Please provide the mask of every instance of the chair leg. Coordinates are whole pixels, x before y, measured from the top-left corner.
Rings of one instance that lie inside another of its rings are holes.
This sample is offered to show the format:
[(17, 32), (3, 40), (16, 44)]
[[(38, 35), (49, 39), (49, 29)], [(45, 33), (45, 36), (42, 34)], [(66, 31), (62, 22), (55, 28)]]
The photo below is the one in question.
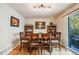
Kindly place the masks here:
[(38, 56), (39, 54), (39, 46), (38, 48)]
[(60, 43), (58, 44), (59, 46), (60, 52), (61, 50), (61, 48)]
[(51, 54), (53, 49), (52, 46), (52, 42), (51, 44)]
[(30, 52), (29, 50), (30, 54), (31, 56), (31, 46), (29, 47), (30, 49), (29, 48)]
[(20, 45), (20, 53), (22, 49), (22, 42)]
[(51, 56), (51, 47), (50, 49), (50, 52), (49, 52)]
[(28, 53), (30, 51), (30, 47), (28, 43), (28, 48), (27, 46), (28, 49)]
[(53, 47), (52, 46), (52, 42), (51, 44), (51, 52), (52, 54)]
[(50, 56), (52, 51), (51, 50), (52, 46), (51, 48), (51, 43), (49, 43), (50, 45), (50, 52), (49, 50), (50, 54)]
[(42, 44), (41, 46), (41, 56), (42, 54)]

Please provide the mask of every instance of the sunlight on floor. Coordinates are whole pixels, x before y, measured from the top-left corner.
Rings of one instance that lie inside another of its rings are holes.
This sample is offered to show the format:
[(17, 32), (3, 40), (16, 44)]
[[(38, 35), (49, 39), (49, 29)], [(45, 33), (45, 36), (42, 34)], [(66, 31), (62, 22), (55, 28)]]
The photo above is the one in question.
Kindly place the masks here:
[[(53, 48), (52, 53), (50, 54), (55, 55), (75, 55), (75, 54), (68, 50), (66, 50), (62, 48), (61, 51), (57, 48)], [(49, 51), (48, 53), (45, 49), (43, 52), (43, 55), (49, 55)]]

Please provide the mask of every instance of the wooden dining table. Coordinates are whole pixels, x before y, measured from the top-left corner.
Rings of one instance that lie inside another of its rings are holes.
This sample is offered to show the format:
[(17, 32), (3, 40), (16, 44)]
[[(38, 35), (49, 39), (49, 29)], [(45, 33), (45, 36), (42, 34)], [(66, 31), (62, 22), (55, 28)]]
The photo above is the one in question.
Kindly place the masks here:
[[(29, 36), (31, 36), (30, 40), (31, 39), (29, 42), (30, 44), (30, 46), (33, 42), (30, 42), (34, 40), (34, 38), (35, 38), (37, 38), (35, 40), (39, 41), (38, 42), (34, 42), (35, 43), (39, 43), (39, 50), (41, 50), (41, 54), (42, 54), (42, 50), (44, 46), (44, 42), (46, 44), (45, 42), (47, 41), (47, 44), (49, 40), (49, 45), (48, 45), (50, 49), (49, 50), (51, 55), (51, 43), (50, 45), (51, 41), (50, 43), (50, 38), (48, 34), (47, 33), (34, 33)], [(36, 36), (33, 36), (35, 37), (33, 38), (32, 36), (34, 35), (36, 34)], [(38, 38), (38, 36), (39, 36), (39, 37)], [(44, 36), (44, 37), (43, 38), (43, 36)], [(30, 49), (31, 49), (31, 48), (30, 47)]]

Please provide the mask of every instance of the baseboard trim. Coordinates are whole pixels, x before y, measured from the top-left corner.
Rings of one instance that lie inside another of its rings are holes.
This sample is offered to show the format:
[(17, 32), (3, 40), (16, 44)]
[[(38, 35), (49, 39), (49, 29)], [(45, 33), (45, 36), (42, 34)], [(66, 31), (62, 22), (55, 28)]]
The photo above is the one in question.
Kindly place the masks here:
[(8, 53), (7, 55), (8, 55), (17, 48), (20, 44), (17, 44), (16, 47), (12, 48)]
[(9, 47), (5, 49), (1, 51), (0, 50), (0, 55), (6, 55), (12, 50), (11, 47)]
[(16, 47), (20, 44), (18, 44), (13, 48), (10, 46), (7, 48), (1, 51), (0, 50), (0, 55), (9, 55), (10, 52), (16, 48), (18, 48)]

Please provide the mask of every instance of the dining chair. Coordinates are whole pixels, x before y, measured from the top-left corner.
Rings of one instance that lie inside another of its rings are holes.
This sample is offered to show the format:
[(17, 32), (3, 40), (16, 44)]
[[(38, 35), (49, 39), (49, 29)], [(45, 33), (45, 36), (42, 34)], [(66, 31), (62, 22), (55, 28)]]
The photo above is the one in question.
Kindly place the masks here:
[(53, 45), (53, 49), (55, 47), (58, 47), (60, 50), (61, 52), (60, 42), (61, 36), (61, 32), (56, 32), (55, 36), (53, 35), (49, 36), (51, 37), (51, 45)]
[(51, 56), (51, 44), (49, 36), (49, 34), (45, 33), (43, 34), (41, 34), (41, 53), (42, 55), (43, 49), (46, 49), (49, 53)]
[(39, 55), (39, 50), (40, 46), (39, 41), (39, 34), (33, 33), (31, 34), (30, 45), (30, 55), (32, 53), (33, 49), (33, 48), (37, 48), (38, 49), (38, 53)]
[[(24, 46), (24, 45), (27, 46), (30, 44), (28, 44), (29, 42), (29, 36), (25, 36), (25, 33), (23, 32), (19, 32), (20, 36), (20, 52)], [(27, 44), (28, 45), (26, 45), (26, 44)]]

